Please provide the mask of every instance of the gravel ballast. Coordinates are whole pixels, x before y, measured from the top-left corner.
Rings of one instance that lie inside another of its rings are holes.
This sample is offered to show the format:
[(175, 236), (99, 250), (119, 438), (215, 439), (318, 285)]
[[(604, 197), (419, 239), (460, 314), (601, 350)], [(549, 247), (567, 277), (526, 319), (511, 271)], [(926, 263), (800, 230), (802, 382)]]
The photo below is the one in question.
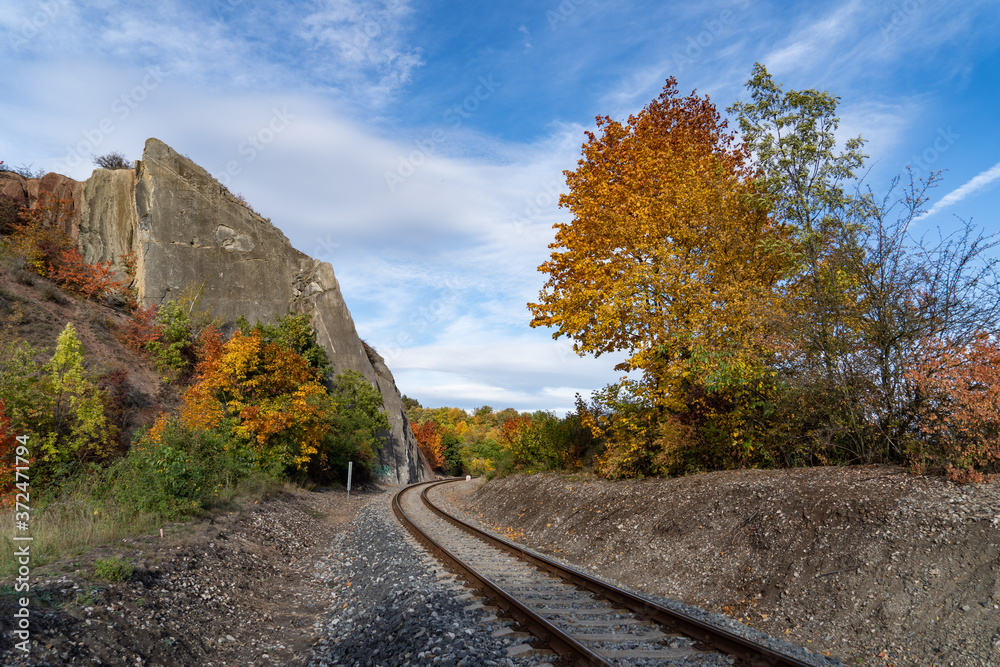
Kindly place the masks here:
[(359, 513), (339, 547), (327, 562), (317, 563), (317, 574), (330, 585), (330, 611), (315, 627), (322, 637), (314, 647), (310, 665), (386, 665), (435, 664), (461, 667), (536, 664), (542, 657), (517, 658), (508, 656), (508, 648), (526, 642), (528, 638), (502, 639), (492, 635), (506, 625), (482, 605), (480, 598), (470, 594), (420, 548), (398, 523), (389, 506), (389, 495), (371, 504)]

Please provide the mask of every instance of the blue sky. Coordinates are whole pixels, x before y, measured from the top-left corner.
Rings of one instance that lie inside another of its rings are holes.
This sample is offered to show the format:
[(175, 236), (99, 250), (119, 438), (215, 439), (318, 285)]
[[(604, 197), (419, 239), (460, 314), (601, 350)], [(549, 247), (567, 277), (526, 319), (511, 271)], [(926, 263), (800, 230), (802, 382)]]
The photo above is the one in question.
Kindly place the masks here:
[(913, 225), (917, 234), (952, 230), (960, 217), (1000, 231), (1000, 2), (908, 0), (892, 3), (721, 0), (695, 3), (576, 1), (482, 3), (408, 0), (281, 2), (254, 0), (42, 2), (0, 0), (0, 159), (85, 179), (92, 169), (90, 155), (118, 151), (138, 159), (146, 137), (155, 136), (202, 165), (280, 227), (298, 249), (332, 262), (361, 336), (384, 354), (402, 392), (433, 406), (567, 410), (576, 392), (586, 394), (616, 379), (615, 358), (580, 358), (547, 331), (529, 329), (526, 302), (535, 300), (545, 278), (534, 269), (548, 256), (553, 223), (569, 219), (555, 204), (597, 114), (623, 119), (657, 97), (667, 76), (677, 76), (680, 91), (708, 94), (722, 110), (741, 97), (754, 62), (761, 61), (786, 89), (820, 88), (841, 96), (841, 136), (864, 135), (871, 158), (870, 184), (879, 191), (910, 163), (921, 176), (931, 169), (946, 170), (929, 214)]

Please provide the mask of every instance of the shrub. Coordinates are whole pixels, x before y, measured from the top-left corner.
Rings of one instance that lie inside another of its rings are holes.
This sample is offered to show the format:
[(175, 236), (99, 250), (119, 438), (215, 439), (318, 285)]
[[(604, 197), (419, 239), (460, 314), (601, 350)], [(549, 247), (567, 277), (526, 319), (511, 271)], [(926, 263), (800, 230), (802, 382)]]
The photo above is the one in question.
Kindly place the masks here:
[(32, 164), (25, 165), (25, 163), (18, 167), (14, 167), (6, 164), (4, 161), (0, 161), (0, 171), (7, 171), (19, 174), (20, 175), (25, 178), (32, 179), (38, 179), (45, 175), (44, 169), (32, 170)]
[[(147, 351), (151, 353), (158, 370), (166, 379), (175, 378), (180, 372), (189, 367), (194, 359), (193, 338), (191, 327), (191, 320), (187, 310), (175, 301), (169, 301), (157, 309), (155, 319), (156, 327), (153, 331), (158, 335), (148, 340), (145, 345)], [(147, 333), (151, 333), (147, 328)]]
[(381, 449), (383, 439), (391, 427), (383, 409), (383, 400), (379, 390), (360, 373), (350, 369), (332, 379), (325, 415), (330, 427), (321, 440), (314, 465), (310, 466), (310, 474), (320, 481), (337, 476), (346, 479), (347, 463), (355, 461), (355, 470), (362, 482), (370, 476), (377, 449)]
[(129, 160), (120, 152), (114, 151), (103, 155), (93, 157), (93, 163), (100, 168), (113, 170), (122, 169), (132, 169), (134, 166), (133, 162)]
[(133, 513), (158, 516), (165, 520), (178, 520), (195, 515), (230, 495), (246, 481), (270, 479), (269, 475), (260, 471), (246, 445), (231, 438), (231, 422), (223, 422), (216, 428), (208, 430), (188, 428), (176, 418), (163, 417), (135, 444), (126, 456), (101, 473), (101, 481), (94, 490), (96, 494)]
[(980, 333), (967, 345), (957, 345), (945, 340), (927, 341), (917, 364), (907, 377), (915, 384), (920, 399), (917, 410), (918, 441), (911, 446), (911, 455), (919, 467), (928, 461), (942, 465), (951, 479), (958, 481), (983, 481), (986, 473), (1000, 471), (1000, 341), (985, 333)]
[(49, 276), (68, 290), (78, 293), (91, 300), (100, 301), (114, 292), (124, 291), (125, 284), (118, 279), (112, 268), (114, 262), (110, 259), (103, 263), (91, 264), (85, 262), (83, 257), (75, 247), (60, 251), (53, 261), (47, 264)]
[(74, 248), (73, 242), (61, 228), (74, 207), (72, 200), (58, 199), (47, 192), (42, 191), (39, 196), (36, 206), (32, 208), (22, 208), (19, 215), (20, 222), (13, 226), (13, 232), (9, 240), (9, 247), (17, 254), (23, 256), (27, 266), (38, 275), (47, 276), (50, 264), (58, 264), (61, 253)]
[(18, 444), (12, 422), (6, 411), (5, 401), (0, 397), (0, 503), (14, 489), (15, 479), (15, 451)]
[(134, 565), (126, 559), (120, 558), (116, 556), (94, 560), (94, 572), (96, 577), (102, 579), (114, 582), (124, 582), (131, 578), (134, 571)]

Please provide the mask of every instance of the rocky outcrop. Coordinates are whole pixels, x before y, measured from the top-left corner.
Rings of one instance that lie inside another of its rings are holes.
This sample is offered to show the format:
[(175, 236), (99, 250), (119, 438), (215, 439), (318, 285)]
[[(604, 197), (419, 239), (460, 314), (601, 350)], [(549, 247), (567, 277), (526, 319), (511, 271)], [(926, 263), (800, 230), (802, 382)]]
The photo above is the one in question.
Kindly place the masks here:
[(124, 276), (125, 268), (122, 259), (137, 250), (136, 233), (138, 222), (135, 203), (135, 171), (131, 169), (109, 170), (99, 169), (83, 184), (82, 193), (81, 219), (79, 224), (78, 245), (86, 262), (91, 263), (112, 259), (119, 274)]
[(24, 187), (30, 202), (44, 189), (77, 202), (70, 230), (87, 262), (114, 261), (118, 270), (124, 275), (123, 257), (136, 253), (136, 285), (141, 301), (158, 304), (178, 297), (188, 287), (200, 288), (202, 302), (231, 329), (238, 317), (269, 322), (290, 312), (311, 314), (319, 341), (327, 351), (335, 374), (350, 368), (360, 372), (380, 390), (392, 429), (379, 453), (376, 473), (384, 480), (399, 483), (417, 482), (427, 477), (393, 377), (381, 358), (360, 340), (331, 265), (314, 259), (293, 248), (281, 231), (249, 208), (199, 166), (156, 139), (148, 139), (143, 156), (134, 169), (98, 170), (83, 184), (54, 173), (40, 180), (29, 179)]
[(14, 172), (8, 171), (0, 171), (0, 197), (14, 205), (20, 207), (27, 206), (29, 202), (26, 178)]
[(50, 172), (38, 179), (27, 179), (27, 191), (29, 199), (32, 203), (38, 200), (41, 192), (48, 192), (57, 199), (65, 200), (71, 203), (72, 207), (68, 214), (63, 216), (63, 231), (67, 232), (73, 239), (78, 237), (82, 214), (82, 199), (83, 183), (58, 173)]

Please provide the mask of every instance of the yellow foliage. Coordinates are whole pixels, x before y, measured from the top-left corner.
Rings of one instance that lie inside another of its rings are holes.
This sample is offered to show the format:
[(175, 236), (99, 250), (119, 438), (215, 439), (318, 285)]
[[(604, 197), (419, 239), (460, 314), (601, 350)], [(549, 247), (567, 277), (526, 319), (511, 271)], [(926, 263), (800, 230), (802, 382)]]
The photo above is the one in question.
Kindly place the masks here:
[(682, 409), (681, 382), (690, 371), (686, 359), (693, 345), (712, 348), (743, 349), (757, 339), (767, 313), (775, 307), (771, 288), (784, 272), (785, 262), (779, 251), (785, 235), (770, 219), (762, 197), (755, 191), (746, 153), (724, 132), (725, 124), (707, 98), (679, 98), (672, 78), (661, 96), (624, 125), (606, 117), (597, 119), (602, 136), (590, 133), (576, 171), (566, 173), (569, 190), (559, 201), (574, 214), (572, 222), (559, 224), (550, 260), (538, 267), (549, 276), (537, 303), (528, 304), (534, 318), (530, 325), (556, 327), (554, 337), (569, 335), (578, 354), (626, 351), (630, 357), (619, 369), (643, 371), (652, 400), (668, 409)]
[(209, 429), (217, 427), (227, 416), (234, 419), (232, 433), (253, 447), (261, 461), (275, 460), (301, 468), (317, 453), (320, 442), (331, 426), (324, 416), (324, 405), (327, 393), (320, 374), (299, 354), (278, 344), (263, 341), (258, 330), (244, 336), (239, 330), (221, 348), (216, 356), (210, 356), (199, 367), (199, 380), (185, 394), (181, 415), (182, 424), (193, 429)]

